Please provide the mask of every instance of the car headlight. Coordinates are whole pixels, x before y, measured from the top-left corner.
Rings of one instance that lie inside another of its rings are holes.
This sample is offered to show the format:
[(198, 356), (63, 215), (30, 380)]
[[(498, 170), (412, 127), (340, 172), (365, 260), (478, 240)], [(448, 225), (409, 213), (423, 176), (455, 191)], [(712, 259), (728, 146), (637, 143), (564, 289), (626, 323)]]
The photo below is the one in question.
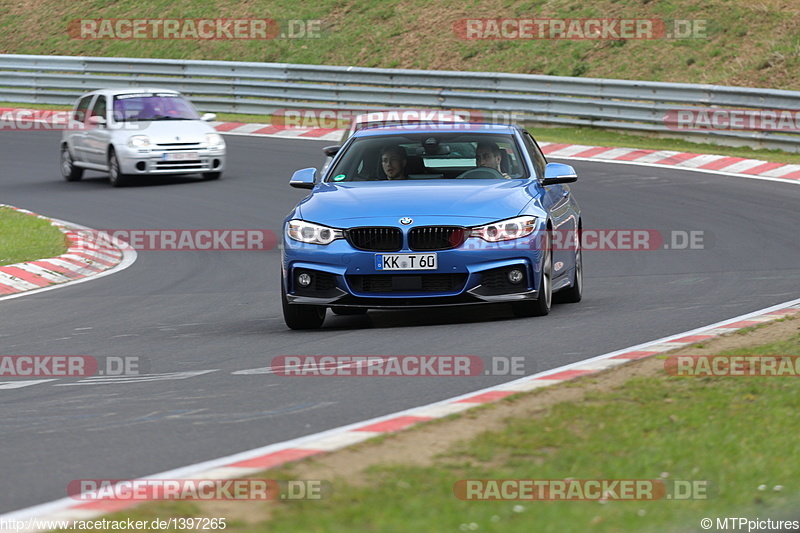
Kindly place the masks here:
[(536, 217), (530, 216), (521, 216), (484, 225), (471, 228), (470, 237), (477, 237), (489, 242), (497, 242), (521, 238), (530, 235), (535, 229)]
[(294, 240), (305, 243), (326, 245), (344, 236), (342, 230), (308, 222), (301, 220), (292, 220), (287, 224), (286, 231), (288, 237)]
[(217, 133), (206, 133), (206, 141), (209, 147), (219, 147), (224, 146), (224, 141), (221, 135)]
[(150, 140), (148, 136), (142, 135), (137, 135), (129, 138), (128, 141), (128, 145), (133, 148), (145, 148), (150, 146)]

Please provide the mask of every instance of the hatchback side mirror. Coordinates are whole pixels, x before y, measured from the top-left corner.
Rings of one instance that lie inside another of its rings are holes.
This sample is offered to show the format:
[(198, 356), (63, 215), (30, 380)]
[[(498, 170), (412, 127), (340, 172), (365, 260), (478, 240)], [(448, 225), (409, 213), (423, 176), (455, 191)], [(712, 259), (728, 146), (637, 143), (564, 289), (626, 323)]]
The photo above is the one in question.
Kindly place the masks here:
[(104, 117), (97, 115), (93, 115), (88, 118), (88, 123), (93, 126), (104, 126), (108, 123)]

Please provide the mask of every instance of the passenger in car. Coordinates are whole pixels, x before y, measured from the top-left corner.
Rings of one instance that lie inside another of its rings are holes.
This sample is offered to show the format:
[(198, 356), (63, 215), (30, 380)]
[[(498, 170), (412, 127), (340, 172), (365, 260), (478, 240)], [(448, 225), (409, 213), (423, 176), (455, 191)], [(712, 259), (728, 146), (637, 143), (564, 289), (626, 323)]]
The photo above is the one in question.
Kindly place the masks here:
[(502, 168), (503, 155), (502, 151), (496, 143), (483, 141), (478, 143), (476, 149), (476, 163), (478, 167), (486, 167), (495, 169), (502, 174), (505, 178), (510, 179), (510, 177)]
[(387, 179), (392, 180), (407, 179), (406, 169), (407, 163), (407, 155), (404, 149), (398, 145), (387, 145), (382, 148), (380, 153), (381, 157), (381, 166)]

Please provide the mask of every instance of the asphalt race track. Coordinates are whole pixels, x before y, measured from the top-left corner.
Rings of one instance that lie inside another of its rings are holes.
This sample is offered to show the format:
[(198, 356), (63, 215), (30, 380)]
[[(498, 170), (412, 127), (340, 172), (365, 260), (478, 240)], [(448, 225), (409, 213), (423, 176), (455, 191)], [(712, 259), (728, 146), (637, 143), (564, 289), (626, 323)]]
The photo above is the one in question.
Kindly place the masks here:
[[(346, 317), (329, 315), (321, 331), (295, 332), (284, 327), (279, 298), (279, 251), (142, 251), (131, 268), (101, 279), (15, 299), (0, 300), (0, 355), (140, 356), (159, 379), (126, 381), (66, 378), (0, 391), (2, 439), (0, 514), (64, 497), (70, 480), (136, 478), (437, 401), (512, 379), (499, 376), (460, 378), (293, 378), (239, 371), (267, 367), (277, 355), (477, 355), (524, 356), (528, 375), (742, 314), (799, 297), (800, 255), (797, 235), (800, 186), (662, 168), (575, 161), (580, 179), (571, 187), (581, 205), (586, 229), (653, 229), (663, 231), (703, 231), (705, 250), (585, 251), (585, 300), (578, 304), (555, 306), (548, 318), (514, 319), (506, 306), (418, 311), (370, 311), (366, 316)], [(194, 178), (155, 180), (124, 189), (112, 189), (104, 175), (89, 172), (82, 182), (68, 183), (59, 176), (57, 132), (0, 132), (0, 202), (97, 229), (267, 229), (279, 232), (284, 216), (306, 192), (287, 186), (293, 170), (324, 163), (321, 148), (331, 142), (227, 136), (230, 166), (219, 182), (202, 182)]]

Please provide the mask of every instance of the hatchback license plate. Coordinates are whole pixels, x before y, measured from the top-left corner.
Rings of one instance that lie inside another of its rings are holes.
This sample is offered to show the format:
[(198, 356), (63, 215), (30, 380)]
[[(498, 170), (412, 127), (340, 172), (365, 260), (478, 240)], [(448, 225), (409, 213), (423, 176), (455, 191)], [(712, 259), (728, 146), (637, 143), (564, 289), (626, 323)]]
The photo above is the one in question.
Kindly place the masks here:
[(437, 270), (437, 253), (428, 253), (426, 254), (376, 254), (375, 259), (375, 266), (376, 270), (390, 271), (407, 270)]
[(163, 153), (163, 161), (176, 161), (195, 160), (199, 158), (197, 152), (172, 152), (168, 153)]

